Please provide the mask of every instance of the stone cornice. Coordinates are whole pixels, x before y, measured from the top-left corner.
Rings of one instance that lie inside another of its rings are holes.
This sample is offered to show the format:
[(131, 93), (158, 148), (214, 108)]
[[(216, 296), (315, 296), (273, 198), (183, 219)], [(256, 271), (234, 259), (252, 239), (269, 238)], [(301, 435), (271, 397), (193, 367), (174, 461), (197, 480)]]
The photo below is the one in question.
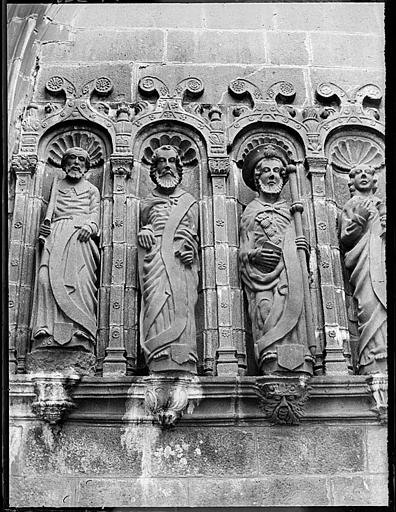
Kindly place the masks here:
[[(77, 406), (70, 414), (68, 421), (82, 421), (90, 423), (108, 423), (127, 422), (150, 423), (151, 419), (144, 410), (145, 377), (84, 377), (73, 391), (73, 399)], [(192, 415), (185, 414), (181, 424), (234, 424), (241, 421), (251, 423), (270, 424), (259, 407), (260, 395), (256, 377), (199, 377), (196, 382), (199, 392), (199, 401)], [(360, 376), (315, 376), (309, 382), (309, 397), (304, 408), (303, 423), (313, 421), (348, 422), (365, 421), (377, 423), (379, 421), (366, 377)], [(14, 420), (23, 419), (36, 419), (30, 406), (35, 397), (34, 384), (33, 375), (13, 375), (10, 379), (10, 418)]]

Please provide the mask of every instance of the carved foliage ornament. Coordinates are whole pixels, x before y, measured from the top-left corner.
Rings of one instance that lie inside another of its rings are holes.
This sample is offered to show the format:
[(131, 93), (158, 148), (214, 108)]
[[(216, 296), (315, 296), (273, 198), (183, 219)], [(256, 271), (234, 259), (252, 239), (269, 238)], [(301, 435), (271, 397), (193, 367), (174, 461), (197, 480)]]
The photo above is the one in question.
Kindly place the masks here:
[(369, 84), (347, 91), (332, 82), (327, 82), (318, 84), (316, 91), (317, 98), (324, 103), (335, 102), (344, 115), (357, 115), (363, 113), (377, 120), (380, 118), (378, 108), (382, 95), (381, 89), (376, 84)]
[(204, 89), (203, 82), (198, 78), (192, 77), (181, 80), (176, 86), (173, 91), (165, 84), (165, 82), (157, 77), (147, 76), (140, 79), (138, 86), (141, 91), (145, 93), (150, 93), (157, 92), (160, 97), (176, 97), (181, 98), (184, 92), (196, 96), (201, 95)]
[(84, 84), (78, 92), (78, 90), (73, 83), (64, 77), (60, 76), (53, 76), (46, 81), (46, 89), (53, 94), (65, 93), (67, 98), (72, 97), (77, 97), (86, 96), (94, 92), (100, 95), (107, 95), (113, 90), (113, 84), (110, 78), (106, 77), (99, 77)]
[(153, 421), (165, 429), (173, 428), (185, 413), (191, 414), (198, 403), (202, 395), (199, 387), (197, 383), (199, 379), (192, 377), (153, 377), (146, 379), (145, 405), (147, 413), (153, 416)]

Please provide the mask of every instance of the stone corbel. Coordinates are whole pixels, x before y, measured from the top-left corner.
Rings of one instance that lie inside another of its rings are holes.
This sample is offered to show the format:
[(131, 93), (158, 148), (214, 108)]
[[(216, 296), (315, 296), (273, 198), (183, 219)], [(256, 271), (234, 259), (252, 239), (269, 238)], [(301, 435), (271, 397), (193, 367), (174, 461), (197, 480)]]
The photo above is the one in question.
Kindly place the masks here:
[(71, 394), (72, 390), (82, 377), (76, 374), (64, 375), (59, 373), (47, 374), (42, 374), (36, 374), (33, 378), (35, 389), (36, 399), (32, 405), (33, 412), (41, 419), (53, 426), (57, 426), (75, 406)]
[(177, 423), (185, 413), (192, 414), (202, 397), (201, 387), (199, 383), (199, 379), (195, 376), (172, 377), (162, 376), (152, 376), (145, 378), (145, 402), (146, 412), (153, 417), (153, 422), (158, 424), (165, 429), (174, 428)]
[(381, 422), (387, 422), (388, 398), (388, 378), (386, 374), (372, 374), (367, 380), (370, 390), (374, 404), (372, 410), (376, 413), (378, 418)]
[(294, 425), (300, 423), (304, 413), (304, 405), (309, 397), (310, 388), (308, 384), (310, 377), (305, 375), (295, 376), (280, 376), (275, 375), (271, 376), (257, 377), (257, 387), (260, 403), (260, 407), (271, 422), (275, 424), (283, 424)]

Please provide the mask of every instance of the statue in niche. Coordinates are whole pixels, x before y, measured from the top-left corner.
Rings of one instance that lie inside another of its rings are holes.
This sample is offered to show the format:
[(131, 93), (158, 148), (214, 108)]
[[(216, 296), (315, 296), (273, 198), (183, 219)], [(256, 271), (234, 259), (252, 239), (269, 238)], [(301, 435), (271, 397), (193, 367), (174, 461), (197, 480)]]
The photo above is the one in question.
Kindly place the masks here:
[(359, 374), (386, 373), (387, 320), (386, 307), (385, 247), (386, 212), (384, 202), (375, 195), (377, 179), (373, 168), (365, 165), (360, 165), (351, 169), (349, 186), (352, 197), (346, 202), (341, 215), (341, 245), (345, 252), (344, 257), (345, 265), (349, 273), (355, 299), (357, 304), (357, 314), (359, 335), (358, 360)]
[(38, 265), (39, 265), (35, 289), (31, 323), (32, 331), (32, 352), (44, 349), (63, 347), (93, 352), (96, 339), (97, 324), (96, 319), (97, 268), (99, 261), (99, 250), (93, 238), (99, 232), (99, 218), (100, 196), (98, 189), (84, 178), (90, 166), (90, 158), (88, 152), (78, 146), (66, 150), (62, 157), (61, 166), (66, 175), (63, 179), (54, 179), (45, 218), (39, 230), (39, 239), (42, 243)]
[(196, 348), (196, 333), (194, 309), (197, 301), (198, 271), (198, 206), (194, 197), (179, 186), (182, 179), (182, 165), (177, 149), (169, 145), (163, 145), (154, 152), (151, 165), (150, 176), (156, 187), (141, 204), (140, 210), (141, 228), (138, 234), (139, 252), (139, 269), (142, 298), (141, 329), (141, 344), (145, 353), (150, 373), (173, 372), (181, 372), (196, 374), (197, 353)]
[(303, 235), (296, 236), (296, 230), (289, 206), (284, 200), (279, 200), (280, 193), (288, 179), (287, 165), (288, 161), (283, 151), (275, 145), (268, 144), (257, 147), (248, 154), (244, 161), (242, 171), (245, 183), (260, 195), (248, 204), (242, 215), (240, 225), (240, 266), (242, 280), (248, 301), (248, 308), (252, 326), (252, 332), (256, 357), (260, 373), (264, 375), (297, 372), (312, 373), (312, 358), (308, 349), (309, 337), (307, 330), (304, 297), (304, 274), (297, 250), (304, 250), (304, 266), (308, 249), (308, 243)]

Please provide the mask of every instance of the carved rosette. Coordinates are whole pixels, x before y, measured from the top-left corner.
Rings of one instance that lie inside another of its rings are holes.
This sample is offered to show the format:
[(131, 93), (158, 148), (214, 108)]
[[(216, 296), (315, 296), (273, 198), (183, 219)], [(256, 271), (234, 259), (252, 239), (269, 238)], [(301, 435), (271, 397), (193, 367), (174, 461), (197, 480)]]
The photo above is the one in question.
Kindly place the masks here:
[(309, 378), (304, 376), (296, 377), (287, 377), (270, 376), (257, 379), (258, 392), (260, 401), (260, 407), (270, 421), (276, 424), (286, 424), (291, 425), (300, 423), (304, 413), (304, 405), (309, 397), (309, 392), (310, 388), (307, 384)]
[(154, 423), (158, 423), (164, 429), (174, 428), (176, 424), (186, 412), (191, 415), (202, 397), (202, 391), (201, 391), (198, 378), (193, 376), (173, 377), (157, 376), (151, 376), (145, 379), (146, 386), (145, 395), (145, 405), (147, 413), (152, 416)]
[(79, 381), (81, 377), (78, 375), (64, 375), (53, 373), (55, 374), (39, 374), (33, 377), (35, 388), (36, 399), (32, 404), (33, 411), (38, 417), (52, 426), (60, 423), (71, 409), (75, 407), (71, 394), (72, 389)]

